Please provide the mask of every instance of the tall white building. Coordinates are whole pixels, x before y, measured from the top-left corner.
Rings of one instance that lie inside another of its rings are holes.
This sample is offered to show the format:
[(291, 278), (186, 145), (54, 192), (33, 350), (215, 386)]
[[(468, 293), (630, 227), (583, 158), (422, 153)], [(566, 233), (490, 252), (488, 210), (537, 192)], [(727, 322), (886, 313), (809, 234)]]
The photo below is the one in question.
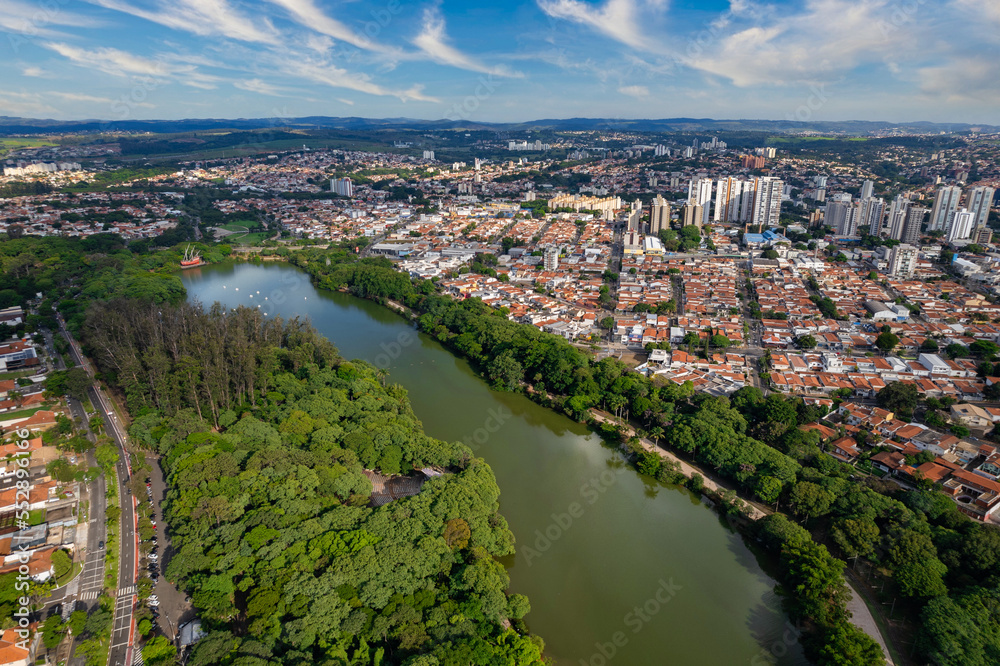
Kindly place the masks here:
[(661, 195), (657, 195), (652, 204), (649, 229), (650, 233), (654, 235), (662, 230), (669, 229), (670, 225), (670, 205)]
[(702, 206), (703, 215), (702, 224), (708, 224), (711, 204), (713, 186), (713, 182), (711, 178), (700, 178), (702, 179), (692, 180), (689, 185), (688, 202), (697, 205)]
[(544, 269), (547, 271), (553, 271), (557, 270), (559, 261), (559, 247), (547, 247), (544, 252)]
[(739, 214), (737, 220), (742, 223), (750, 223), (753, 219), (755, 197), (759, 179), (752, 179), (754, 180), (745, 181), (742, 186), (742, 192), (740, 197)]
[(881, 231), (884, 217), (885, 203), (883, 199), (879, 198), (870, 197), (861, 200), (861, 210), (859, 222), (859, 226), (868, 226), (870, 235), (879, 235)]
[(863, 200), (872, 197), (874, 185), (873, 181), (869, 180), (865, 180), (862, 185), (859, 199)]
[(826, 207), (825, 214), (824, 223), (829, 226), (833, 227), (835, 235), (842, 236), (852, 237), (856, 235), (860, 221), (862, 211), (860, 205), (841, 202), (828, 202)]
[(632, 203), (628, 219), (628, 230), (634, 232), (640, 231), (640, 227), (642, 214), (642, 202), (638, 199)]
[(945, 238), (949, 242), (956, 240), (968, 239), (973, 229), (973, 214), (964, 208), (953, 213), (947, 225)]
[(939, 188), (934, 202), (928, 227), (928, 231), (932, 231), (944, 230), (952, 216), (958, 209), (962, 193), (962, 188), (957, 186), (944, 186)]
[(921, 234), (921, 228), (928, 212), (927, 208), (913, 206), (909, 209), (903, 233), (899, 239), (904, 243), (915, 245), (919, 242)]
[(777, 226), (780, 221), (780, 210), (784, 185), (783, 181), (777, 178), (768, 176), (756, 179), (752, 224), (757, 225), (762, 225), (762, 228)]
[(717, 180), (715, 206), (713, 220), (717, 222), (729, 222), (737, 220), (741, 194), (743, 189), (743, 181), (733, 177), (728, 177)]
[(986, 226), (990, 210), (995, 194), (995, 188), (986, 186), (977, 186), (968, 190), (967, 195), (966, 208), (973, 216), (973, 228), (977, 230)]
[(340, 179), (331, 179), (331, 192), (332, 192), (341, 196), (349, 197), (353, 197), (353, 182), (347, 177)]
[(918, 254), (918, 248), (909, 244), (901, 244), (891, 248), (888, 257), (888, 262), (889, 274), (892, 276), (900, 276), (911, 277), (915, 271)]

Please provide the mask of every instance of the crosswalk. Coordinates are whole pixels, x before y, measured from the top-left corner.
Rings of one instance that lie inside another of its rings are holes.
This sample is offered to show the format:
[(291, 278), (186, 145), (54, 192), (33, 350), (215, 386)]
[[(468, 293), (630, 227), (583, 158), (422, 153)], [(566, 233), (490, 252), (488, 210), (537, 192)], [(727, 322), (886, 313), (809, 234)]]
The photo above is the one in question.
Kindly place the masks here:
[(83, 601), (87, 601), (96, 599), (100, 596), (101, 590), (99, 589), (94, 589), (84, 592), (80, 593), (79, 600)]
[(136, 586), (132, 585), (118, 589), (118, 596), (120, 597), (124, 595), (130, 595), (135, 594), (136, 590)]
[(68, 600), (63, 605), (63, 609), (61, 615), (64, 622), (68, 620), (75, 608), (75, 600)]
[(143, 666), (144, 663), (140, 646), (135, 646), (133, 649), (133, 666)]

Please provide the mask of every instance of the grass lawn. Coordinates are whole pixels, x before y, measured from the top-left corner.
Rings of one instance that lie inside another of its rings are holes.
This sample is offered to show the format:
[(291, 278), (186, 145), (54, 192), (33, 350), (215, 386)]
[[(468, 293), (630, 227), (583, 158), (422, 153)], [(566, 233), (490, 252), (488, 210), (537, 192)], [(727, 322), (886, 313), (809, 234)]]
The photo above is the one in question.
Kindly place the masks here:
[(0, 373), (0, 380), (6, 380), (15, 379), (21, 377), (30, 376), (34, 374), (35, 370), (29, 369), (30, 370), (16, 371), (4, 373)]
[(42, 409), (42, 407), (4, 413), (0, 413), (0, 421), (7, 421), (15, 419), (26, 418), (32, 416), (38, 411)]
[(233, 237), (230, 239), (225, 239), (225, 241), (241, 245), (256, 245), (271, 237), (272, 233), (262, 232), (253, 232), (237, 237)]
[(8, 152), (12, 150), (29, 147), (52, 146), (57, 146), (57, 143), (46, 138), (4, 138), (0, 140), (0, 156), (4, 155)]
[(46, 522), (46, 509), (37, 509), (29, 512), (28, 522), (30, 526), (34, 526), (39, 525)]
[(249, 227), (254, 225), (255, 223), (248, 221), (246, 222), (232, 222), (222, 225), (218, 228), (221, 228), (231, 232), (239, 232), (248, 231)]
[(64, 574), (61, 578), (57, 579), (56, 586), (60, 587), (66, 584), (79, 574), (83, 570), (84, 562), (74, 562), (70, 570)]

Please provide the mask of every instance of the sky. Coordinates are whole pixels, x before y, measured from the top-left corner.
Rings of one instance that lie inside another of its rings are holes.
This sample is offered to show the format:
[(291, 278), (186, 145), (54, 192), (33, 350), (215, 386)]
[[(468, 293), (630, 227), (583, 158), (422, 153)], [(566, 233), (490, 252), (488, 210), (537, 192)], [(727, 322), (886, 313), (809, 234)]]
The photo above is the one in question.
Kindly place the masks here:
[(479, 0), (0, 0), (0, 115), (60, 119), (292, 118), (315, 115), (513, 122), (547, 118), (676, 118), (921, 121), (1000, 124), (1000, 0)]

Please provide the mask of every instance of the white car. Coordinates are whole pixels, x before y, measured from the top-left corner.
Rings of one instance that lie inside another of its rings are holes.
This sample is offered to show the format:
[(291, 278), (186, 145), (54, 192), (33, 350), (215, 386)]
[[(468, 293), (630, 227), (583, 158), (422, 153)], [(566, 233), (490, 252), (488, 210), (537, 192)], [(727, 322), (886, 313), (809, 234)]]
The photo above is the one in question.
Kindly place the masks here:
[(155, 561), (158, 559), (158, 555), (154, 554), (151, 554), (147, 556), (149, 560)]

